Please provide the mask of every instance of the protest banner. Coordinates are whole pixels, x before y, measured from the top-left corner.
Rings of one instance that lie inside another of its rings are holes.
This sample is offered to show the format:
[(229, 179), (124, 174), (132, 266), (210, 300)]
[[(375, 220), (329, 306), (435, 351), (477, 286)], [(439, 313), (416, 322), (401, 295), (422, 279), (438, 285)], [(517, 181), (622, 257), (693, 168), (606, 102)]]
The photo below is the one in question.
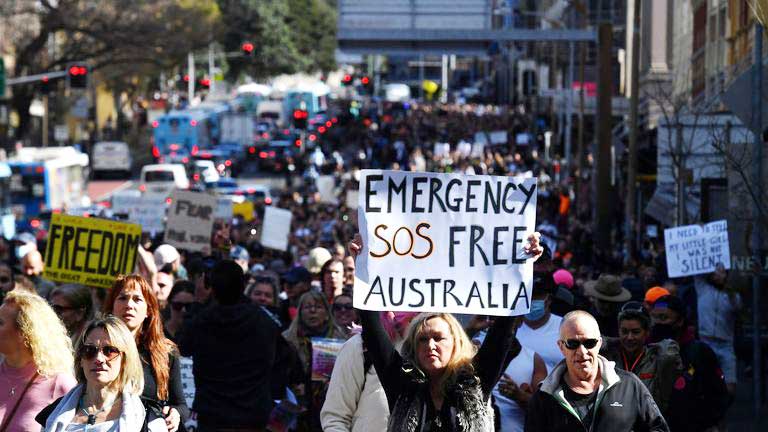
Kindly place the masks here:
[(165, 236), (165, 242), (178, 248), (190, 251), (204, 251), (210, 247), (210, 241), (214, 218), (214, 214), (217, 204), (217, 198), (209, 194), (185, 191), (175, 190), (172, 196), (172, 202), (168, 214)]
[(123, 214), (127, 215), (129, 222), (135, 223), (141, 225), (143, 232), (152, 233), (162, 232), (165, 228), (164, 220), (165, 218), (167, 205), (165, 196), (158, 194), (145, 194), (140, 196), (123, 194), (119, 194), (112, 197), (112, 209), (114, 213)]
[(45, 264), (44, 276), (53, 281), (65, 283), (73, 283), (106, 288), (111, 286), (117, 275), (133, 273), (141, 236), (141, 229), (139, 225), (102, 219), (55, 214), (52, 215), (45, 255)]
[(468, 142), (464, 141), (460, 141), (457, 145), (457, 152), (463, 157), (469, 157), (471, 153), (472, 149), (472, 145)]
[(435, 157), (445, 157), (449, 155), (450, 153), (450, 144), (448, 143), (435, 143), (433, 152)]
[[(182, 390), (187, 406), (191, 408), (194, 400), (196, 390), (194, 381), (193, 368), (193, 359), (190, 357), (185, 357), (181, 356), (179, 360), (181, 375)], [(196, 413), (192, 412), (184, 425), (188, 431), (193, 431), (197, 429)]]
[(487, 134), (483, 131), (479, 131), (474, 134), (474, 143), (484, 144), (483, 145), (488, 143)]
[(325, 175), (317, 177), (316, 184), (317, 188), (320, 195), (320, 202), (324, 203), (337, 204), (338, 201), (335, 195), (335, 180), (333, 176), (329, 175)]
[(500, 131), (494, 131), (489, 134), (490, 139), (490, 143), (493, 145), (507, 144), (508, 139), (507, 136), (507, 131), (503, 130), (498, 130)]
[(233, 216), (233, 203), (231, 198), (227, 197), (219, 196), (216, 200), (216, 207), (214, 213), (214, 219), (219, 219), (227, 221), (231, 220)]
[(722, 264), (726, 270), (731, 268), (728, 234), (726, 220), (721, 220), (702, 225), (689, 225), (665, 229), (664, 233), (668, 273), (670, 277), (683, 277), (714, 272), (718, 264)]
[(277, 250), (286, 251), (288, 247), (288, 239), (290, 232), (292, 213), (288, 210), (269, 206), (265, 208), (264, 218), (261, 233), (261, 243), (264, 247), (268, 247)]
[(311, 338), (312, 348), (312, 365), (311, 378), (313, 381), (322, 380), (329, 380), (336, 360), (343, 344), (344, 340), (325, 338)]
[(526, 314), (530, 305), (533, 270), (532, 261), (523, 251), (528, 235), (534, 232), (536, 207), (536, 178), (478, 176), (372, 170), (362, 170), (358, 216), (364, 247), (357, 259), (354, 292), (354, 307), (367, 310), (410, 311), (428, 311), (505, 316)]
[(250, 201), (245, 201), (241, 203), (233, 203), (232, 208), (232, 212), (234, 216), (238, 216), (242, 217), (245, 222), (251, 222), (254, 218), (254, 212), (255, 210), (254, 203)]

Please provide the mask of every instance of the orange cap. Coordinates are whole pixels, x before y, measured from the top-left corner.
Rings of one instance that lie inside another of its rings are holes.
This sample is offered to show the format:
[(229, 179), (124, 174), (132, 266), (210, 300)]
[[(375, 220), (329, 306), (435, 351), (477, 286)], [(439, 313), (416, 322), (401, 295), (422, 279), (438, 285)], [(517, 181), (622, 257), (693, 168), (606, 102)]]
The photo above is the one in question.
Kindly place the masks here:
[(650, 303), (655, 303), (655, 301), (664, 296), (671, 294), (668, 290), (660, 286), (656, 286), (649, 289), (645, 294), (645, 299), (644, 297), (645, 302)]

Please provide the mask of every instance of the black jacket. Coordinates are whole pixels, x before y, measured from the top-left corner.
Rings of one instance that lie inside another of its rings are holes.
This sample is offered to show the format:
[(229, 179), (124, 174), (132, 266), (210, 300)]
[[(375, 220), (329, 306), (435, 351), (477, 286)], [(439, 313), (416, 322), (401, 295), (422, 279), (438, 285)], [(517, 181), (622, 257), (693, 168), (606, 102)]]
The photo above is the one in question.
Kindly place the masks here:
[(565, 399), (561, 387), (563, 376), (567, 372), (565, 360), (561, 361), (541, 384), (539, 390), (535, 392), (528, 404), (525, 427), (525, 432), (572, 432), (577, 431), (600, 432), (626, 432), (661, 431), (668, 432), (669, 428), (649, 392), (639, 379), (633, 374), (614, 368), (614, 364), (599, 355), (602, 383), (595, 405), (594, 421), (589, 425), (583, 424)]
[(279, 329), (272, 319), (258, 306), (245, 300), (233, 305), (211, 304), (188, 317), (178, 335), (177, 342), (182, 356), (192, 356), (196, 393), (193, 407), (201, 427), (212, 426), (223, 428), (263, 428), (266, 424), (273, 405), (271, 391), (271, 373), (274, 363)]
[[(189, 410), (184, 397), (183, 388), (181, 380), (181, 370), (178, 355), (171, 352), (169, 356), (169, 368), (168, 399), (165, 403), (179, 412), (181, 418), (179, 428), (182, 432), (187, 429), (183, 426), (189, 417)], [(164, 403), (159, 401), (157, 395), (157, 386), (154, 371), (149, 353), (143, 347), (139, 349), (142, 364), (144, 379), (144, 388), (141, 397), (158, 402), (161, 407)]]

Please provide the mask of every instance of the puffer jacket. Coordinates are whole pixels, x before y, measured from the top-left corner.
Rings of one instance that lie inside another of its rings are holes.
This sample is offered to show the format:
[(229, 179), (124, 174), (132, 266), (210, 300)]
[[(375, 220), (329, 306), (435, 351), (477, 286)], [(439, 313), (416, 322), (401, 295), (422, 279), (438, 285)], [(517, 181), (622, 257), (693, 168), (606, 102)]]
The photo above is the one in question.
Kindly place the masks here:
[(601, 380), (595, 404), (595, 409), (591, 424), (584, 424), (574, 409), (565, 398), (562, 386), (563, 378), (567, 371), (565, 360), (561, 361), (540, 385), (539, 391), (535, 392), (528, 405), (525, 432), (572, 432), (576, 431), (595, 432), (628, 432), (659, 431), (668, 432), (669, 428), (659, 409), (650, 393), (642, 383), (634, 374), (615, 368), (614, 363), (598, 355)]

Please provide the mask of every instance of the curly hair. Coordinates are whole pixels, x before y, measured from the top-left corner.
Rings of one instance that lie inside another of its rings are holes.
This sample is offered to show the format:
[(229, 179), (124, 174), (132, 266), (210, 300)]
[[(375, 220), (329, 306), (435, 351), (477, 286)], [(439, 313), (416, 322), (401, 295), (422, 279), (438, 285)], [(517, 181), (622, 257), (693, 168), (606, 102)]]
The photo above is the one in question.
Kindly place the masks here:
[(443, 374), (442, 387), (444, 393), (451, 383), (455, 382), (460, 373), (474, 373), (473, 359), (477, 351), (476, 347), (467, 336), (460, 323), (449, 313), (426, 312), (420, 314), (413, 318), (406, 333), (401, 351), (403, 358), (409, 361), (416, 367), (423, 372), (422, 367), (419, 363), (417, 353), (418, 338), (423, 332), (429, 320), (438, 318), (442, 319), (447, 323), (454, 342), (454, 348), (450, 360), (446, 366)]
[(11, 290), (6, 296), (3, 304), (16, 307), (18, 311), (15, 322), (17, 327), (23, 336), (25, 345), (30, 349), (39, 374), (48, 377), (61, 373), (73, 374), (73, 352), (71, 340), (65, 327), (57, 315), (44, 299), (37, 295), (17, 290)]
[(135, 274), (131, 275), (119, 276), (115, 281), (103, 304), (103, 314), (112, 314), (115, 301), (121, 292), (128, 288), (136, 288), (140, 290), (147, 304), (147, 316), (143, 322), (141, 327), (136, 335), (136, 343), (141, 353), (142, 349), (149, 356), (149, 362), (152, 367), (157, 386), (157, 400), (167, 400), (169, 392), (170, 365), (169, 356), (176, 351), (176, 345), (165, 337), (158, 301), (149, 282), (141, 276)]

